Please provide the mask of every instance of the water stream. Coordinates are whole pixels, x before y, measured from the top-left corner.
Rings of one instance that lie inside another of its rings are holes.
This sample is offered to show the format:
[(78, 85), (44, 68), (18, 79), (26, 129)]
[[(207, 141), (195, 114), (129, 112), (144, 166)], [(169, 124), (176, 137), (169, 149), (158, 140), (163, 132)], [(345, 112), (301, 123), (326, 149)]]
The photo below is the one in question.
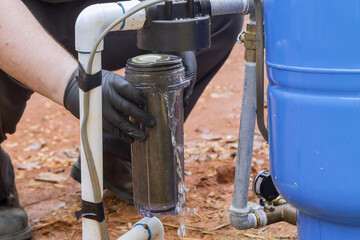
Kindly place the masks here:
[[(197, 209), (185, 208), (186, 194), (188, 191), (185, 186), (184, 171), (185, 173), (184, 164), (184, 150), (183, 127), (183, 122), (184, 124), (182, 107), (183, 105), (183, 96), (182, 91), (172, 91), (164, 96), (168, 104), (168, 116), (170, 120), (170, 124), (171, 138), (174, 150), (174, 157), (176, 161), (176, 174), (178, 182), (177, 187), (177, 200), (175, 213), (181, 215), (179, 216), (180, 222), (180, 226), (177, 231), (179, 237), (185, 237), (187, 234), (186, 224), (187, 217), (191, 215), (196, 215)], [(169, 102), (174, 103), (169, 105)]]

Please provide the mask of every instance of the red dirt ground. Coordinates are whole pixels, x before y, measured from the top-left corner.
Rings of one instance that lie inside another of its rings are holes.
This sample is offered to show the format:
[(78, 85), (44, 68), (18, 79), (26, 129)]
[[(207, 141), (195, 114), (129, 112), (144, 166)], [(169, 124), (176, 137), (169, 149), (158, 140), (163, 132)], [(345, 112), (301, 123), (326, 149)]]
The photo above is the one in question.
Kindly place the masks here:
[[(254, 229), (246, 231), (239, 231), (230, 226), (228, 209), (231, 204), (232, 198), (234, 171), (235, 164), (234, 159), (236, 151), (241, 106), (242, 82), (244, 71), (243, 46), (236, 46), (227, 62), (209, 85), (185, 124), (185, 135), (186, 185), (189, 190), (186, 206), (191, 213), (196, 207), (196, 214), (188, 213), (186, 219), (182, 216), (169, 216), (161, 217), (165, 227), (166, 239), (185, 239), (190, 240), (207, 239), (296, 239), (296, 228), (286, 223), (279, 223), (259, 229)], [(80, 189), (80, 184), (69, 177), (71, 165), (77, 159), (79, 140), (79, 121), (59, 106), (41, 96), (35, 94), (30, 100), (26, 111), (14, 135), (1, 145), (11, 154), (15, 168), (17, 185), (21, 202), (28, 213), (30, 222), (34, 230), (34, 239), (81, 239), (81, 222), (75, 219), (74, 212), (79, 210), (81, 196)], [(109, 230), (112, 239), (116, 239), (126, 232), (135, 223), (140, 219), (135, 208), (116, 199), (112, 193), (105, 191), (104, 199)], [(268, 148), (258, 132), (255, 137), (252, 172), (252, 178), (261, 170), (269, 168), (268, 155)], [(184, 238), (178, 238), (177, 229), (181, 221), (185, 222), (188, 227), (188, 235)], [(56, 183), (45, 182), (36, 180), (40, 175), (52, 173), (51, 177)], [(250, 190), (249, 199), (253, 201), (258, 201)]]

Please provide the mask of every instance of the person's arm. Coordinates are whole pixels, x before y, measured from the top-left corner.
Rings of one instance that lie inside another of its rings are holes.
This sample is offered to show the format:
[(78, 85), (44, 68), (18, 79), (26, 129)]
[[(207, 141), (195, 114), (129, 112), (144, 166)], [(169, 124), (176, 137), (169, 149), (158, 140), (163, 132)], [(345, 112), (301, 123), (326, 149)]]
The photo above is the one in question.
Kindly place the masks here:
[[(68, 53), (43, 29), (23, 3), (19, 0), (0, 0), (0, 68), (7, 73), (28, 87), (63, 106), (71, 112), (74, 116), (79, 117), (79, 89), (76, 78), (78, 71), (81, 71), (77, 61)], [(109, 72), (103, 70), (102, 85), (104, 129), (127, 142), (132, 142), (136, 139), (144, 141), (147, 135), (139, 128), (129, 121), (127, 115), (129, 115), (138, 121), (150, 127), (155, 126), (155, 120), (146, 112), (138, 107), (141, 105), (146, 105), (146, 99), (142, 91), (134, 87), (119, 75)]]
[(71, 76), (78, 67), (77, 61), (68, 53), (43, 29), (23, 3), (19, 0), (0, 0), (0, 69), (1, 69), (31, 89), (51, 99), (61, 105), (63, 105), (63, 97), (66, 86)]

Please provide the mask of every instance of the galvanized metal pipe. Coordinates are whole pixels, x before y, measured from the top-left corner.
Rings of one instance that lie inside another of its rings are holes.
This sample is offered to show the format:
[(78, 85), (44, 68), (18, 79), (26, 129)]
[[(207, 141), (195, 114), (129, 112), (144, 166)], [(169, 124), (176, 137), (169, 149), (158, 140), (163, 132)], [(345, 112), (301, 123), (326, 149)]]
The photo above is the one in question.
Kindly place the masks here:
[(233, 198), (232, 207), (239, 209), (247, 209), (248, 192), (250, 177), (251, 165), (253, 146), (254, 134), (255, 130), (256, 114), (256, 64), (251, 62), (245, 62), (245, 75), (243, 92), (242, 105), (240, 128), (239, 134), (238, 149), (237, 155)]
[[(229, 210), (230, 212), (230, 219), (232, 226), (240, 230), (244, 230), (261, 226), (265, 226), (267, 222), (265, 212), (257, 205), (250, 207), (248, 205), (248, 193), (250, 177), (252, 155), (256, 116), (256, 62), (245, 62), (245, 73), (243, 93), (241, 118), (240, 125), (238, 147), (235, 176), (233, 200), (232, 205)], [(250, 214), (250, 208), (254, 211)]]
[(251, 0), (210, 0), (211, 8), (211, 15), (213, 16), (231, 14), (237, 14), (239, 13), (244, 14), (248, 14), (253, 11), (254, 7), (253, 1)]

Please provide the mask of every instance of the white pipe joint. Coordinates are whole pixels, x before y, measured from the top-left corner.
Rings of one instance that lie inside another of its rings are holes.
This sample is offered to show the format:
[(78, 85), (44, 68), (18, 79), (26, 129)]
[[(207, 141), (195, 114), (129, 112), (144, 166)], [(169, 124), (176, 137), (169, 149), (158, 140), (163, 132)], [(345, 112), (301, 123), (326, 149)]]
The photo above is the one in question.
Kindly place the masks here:
[[(120, 31), (127, 30), (135, 30), (140, 29), (143, 27), (146, 20), (146, 10), (142, 9), (133, 15), (128, 18), (121, 24), (116, 27), (120, 27), (119, 28), (115, 28), (111, 31), (115, 31), (120, 30)], [(140, 1), (134, 0), (136, 1), (132, 0), (130, 1), (126, 1), (118, 2), (119, 6), (123, 9), (123, 13), (127, 12), (132, 8), (141, 3)]]
[(163, 226), (161, 222), (158, 218), (154, 217), (150, 218), (144, 218), (134, 225), (134, 227), (128, 232), (118, 239), (119, 240), (164, 240), (164, 230)]
[[(121, 17), (121, 15), (125, 13), (130, 9), (141, 2), (137, 0), (131, 0), (133, 1), (128, 1), (99, 4), (92, 5), (84, 9), (80, 14), (77, 19), (75, 29), (75, 47), (78, 52), (83, 52), (88, 53), (92, 50), (98, 39), (103, 32), (108, 26)], [(146, 18), (146, 13), (144, 9), (139, 11), (130, 17), (113, 28), (111, 31), (128, 30), (133, 30), (142, 28), (145, 22)], [(99, 45), (97, 51), (101, 51), (104, 49), (104, 45), (103, 40)]]
[(258, 228), (266, 226), (267, 222), (267, 219), (266, 214), (260, 207), (260, 206), (255, 205), (257, 206), (253, 208), (243, 209), (234, 208), (232, 205), (229, 210), (230, 214), (230, 221), (233, 227), (234, 227), (239, 230), (245, 230), (253, 228)]

